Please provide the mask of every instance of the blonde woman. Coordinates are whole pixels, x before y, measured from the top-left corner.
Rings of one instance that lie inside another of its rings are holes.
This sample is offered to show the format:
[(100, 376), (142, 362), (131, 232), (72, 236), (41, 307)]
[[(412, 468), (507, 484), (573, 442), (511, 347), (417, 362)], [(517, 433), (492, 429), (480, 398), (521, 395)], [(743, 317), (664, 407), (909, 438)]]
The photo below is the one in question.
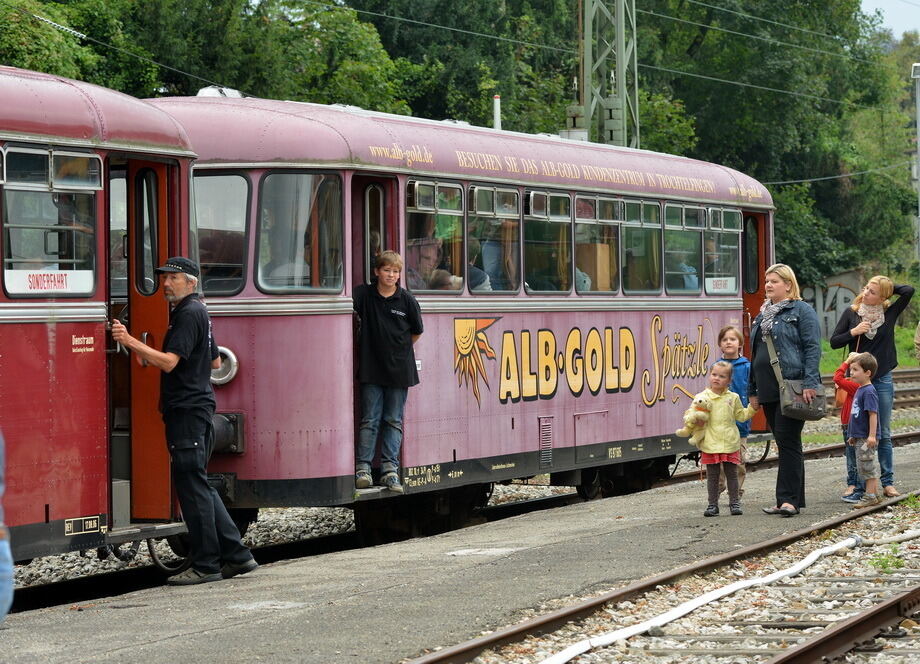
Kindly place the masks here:
[[(892, 497), (900, 495), (894, 485), (892, 444), (890, 427), (893, 405), (894, 387), (891, 372), (898, 364), (894, 335), (896, 320), (907, 306), (914, 293), (914, 287), (907, 285), (895, 285), (887, 276), (878, 275), (871, 278), (849, 308), (842, 314), (830, 339), (830, 346), (835, 349), (847, 346), (851, 352), (869, 352), (878, 360), (878, 372), (873, 377), (872, 383), (878, 393), (879, 413), (878, 457), (881, 470), (881, 482), (885, 496)], [(860, 498), (858, 485), (848, 485), (844, 498), (849, 502)], [(894, 303), (889, 300), (894, 294), (898, 296)]]
[(816, 311), (802, 300), (794, 271), (785, 264), (776, 264), (767, 268), (764, 285), (767, 298), (752, 325), (751, 336), (751, 369), (748, 387), (751, 407), (762, 406), (770, 429), (777, 444), (779, 458), (774, 505), (763, 508), (764, 513), (786, 516), (796, 515), (805, 504), (804, 479), (804, 462), (801, 437), (804, 421), (785, 417), (781, 412), (779, 386), (771, 364), (766, 339), (770, 337), (781, 360), (782, 378), (803, 380), (803, 397), (810, 403), (816, 396), (816, 390), (821, 384), (819, 365), (821, 355), (820, 330)]

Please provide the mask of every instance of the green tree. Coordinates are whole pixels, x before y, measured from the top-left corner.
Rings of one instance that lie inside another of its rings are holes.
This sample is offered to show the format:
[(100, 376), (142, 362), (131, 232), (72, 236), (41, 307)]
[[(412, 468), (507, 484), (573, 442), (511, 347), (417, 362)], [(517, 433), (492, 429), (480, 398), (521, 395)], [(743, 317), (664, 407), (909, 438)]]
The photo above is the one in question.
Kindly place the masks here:
[(64, 26), (68, 26), (69, 18), (64, 8), (56, 3), (43, 3), (36, 0), (4, 0), (0, 5), (0, 62), (7, 65), (73, 78), (80, 78), (83, 71), (97, 66), (99, 58), (91, 49), (80, 44), (78, 38), (37, 19), (33, 16), (41, 16)]

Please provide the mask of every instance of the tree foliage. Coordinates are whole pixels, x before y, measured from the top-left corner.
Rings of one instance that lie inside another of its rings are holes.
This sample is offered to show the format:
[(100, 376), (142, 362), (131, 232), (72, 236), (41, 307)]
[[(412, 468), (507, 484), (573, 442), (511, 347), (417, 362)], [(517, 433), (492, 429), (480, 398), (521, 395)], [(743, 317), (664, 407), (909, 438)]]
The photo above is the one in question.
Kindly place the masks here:
[[(356, 105), (378, 110), (491, 125), (492, 95), (501, 94), (505, 129), (555, 133), (565, 125), (565, 108), (574, 102), (578, 62), (576, 4), (571, 0), (340, 0), (328, 3), (295, 0), (1, 0), (0, 5), (0, 62), (95, 82), (139, 96), (192, 94), (211, 81), (259, 96)], [(920, 35), (908, 32), (898, 41), (880, 27), (879, 17), (861, 14), (859, 0), (776, 0), (768, 5), (754, 0), (714, 0), (709, 4), (678, 0), (645, 0), (636, 3), (642, 147), (723, 163), (768, 183), (805, 182), (771, 185), (777, 207), (776, 254), (813, 280), (838, 269), (897, 254), (907, 243), (915, 200), (906, 163), (911, 147), (913, 104), (909, 65), (920, 60)], [(31, 17), (37, 14), (90, 36), (83, 40)]]

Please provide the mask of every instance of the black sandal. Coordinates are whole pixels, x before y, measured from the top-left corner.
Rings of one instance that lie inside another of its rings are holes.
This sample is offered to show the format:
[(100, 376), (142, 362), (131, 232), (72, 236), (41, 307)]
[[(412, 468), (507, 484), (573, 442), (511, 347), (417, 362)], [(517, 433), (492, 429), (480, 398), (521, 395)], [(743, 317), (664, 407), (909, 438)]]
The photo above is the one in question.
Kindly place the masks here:
[(761, 509), (765, 514), (772, 515), (776, 515), (783, 514), (782, 508), (773, 506), (774, 507), (765, 507)]

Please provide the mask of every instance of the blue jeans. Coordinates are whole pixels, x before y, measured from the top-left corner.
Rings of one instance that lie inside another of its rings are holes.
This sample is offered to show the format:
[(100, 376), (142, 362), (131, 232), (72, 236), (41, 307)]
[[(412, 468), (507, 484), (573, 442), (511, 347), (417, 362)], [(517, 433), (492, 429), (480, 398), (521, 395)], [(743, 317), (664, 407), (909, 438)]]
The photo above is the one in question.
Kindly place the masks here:
[(0, 540), (0, 623), (11, 607), (13, 597), (14, 581), (14, 571), (10, 545), (8, 538)]
[(403, 415), (409, 388), (393, 387), (361, 383), (361, 401), (362, 411), (356, 460), (356, 470), (366, 470), (370, 472), (379, 433), (381, 438), (381, 470), (385, 473), (398, 471), (400, 451), (403, 437)]
[(502, 243), (496, 240), (483, 240), (481, 244), (481, 254), (483, 262), (483, 269), (489, 276), (491, 285), (493, 290), (504, 290), (509, 289), (505, 279), (503, 262), (504, 254)]
[(861, 498), (865, 490), (864, 483), (858, 475), (856, 457), (856, 447), (845, 444), (848, 437), (846, 425), (843, 428), (843, 437), (845, 448), (846, 466), (847, 470), (846, 481), (847, 486), (855, 486), (854, 495)]
[(878, 458), (881, 471), (880, 476), (881, 486), (886, 487), (894, 484), (893, 471), (893, 452), (891, 436), (891, 422), (893, 406), (894, 392), (893, 379), (890, 372), (873, 380), (872, 383), (877, 392), (879, 404), (878, 423)]

